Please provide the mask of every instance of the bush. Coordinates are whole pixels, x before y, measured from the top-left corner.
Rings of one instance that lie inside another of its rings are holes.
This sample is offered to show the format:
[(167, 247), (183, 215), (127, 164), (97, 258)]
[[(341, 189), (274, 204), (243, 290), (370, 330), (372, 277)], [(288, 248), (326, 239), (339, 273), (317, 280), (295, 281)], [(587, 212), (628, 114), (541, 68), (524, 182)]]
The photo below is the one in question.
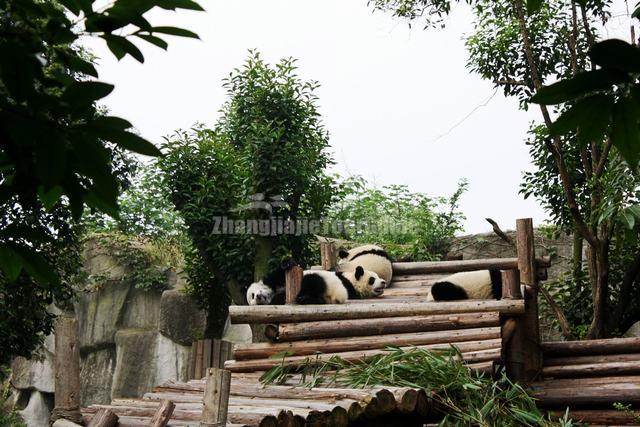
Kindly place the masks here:
[(466, 180), (460, 180), (457, 189), (451, 197), (431, 197), (421, 193), (413, 193), (404, 185), (391, 185), (376, 188), (359, 175), (344, 180), (338, 185), (337, 201), (332, 206), (328, 215), (329, 222), (337, 225), (328, 228), (330, 237), (348, 240), (356, 244), (369, 243), (379, 244), (385, 247), (392, 257), (399, 260), (439, 260), (448, 252), (450, 239), (458, 232), (462, 230), (462, 221), (466, 218), (459, 210), (459, 201), (467, 186)]

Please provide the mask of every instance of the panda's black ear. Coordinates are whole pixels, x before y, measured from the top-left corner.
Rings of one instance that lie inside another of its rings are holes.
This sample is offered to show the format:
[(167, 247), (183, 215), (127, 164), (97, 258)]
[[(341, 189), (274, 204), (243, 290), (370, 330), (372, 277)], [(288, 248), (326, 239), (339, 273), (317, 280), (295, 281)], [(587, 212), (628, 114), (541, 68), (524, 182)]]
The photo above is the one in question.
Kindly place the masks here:
[(356, 270), (355, 271), (355, 276), (356, 280), (359, 280), (364, 274), (364, 270), (362, 266), (357, 266)]
[(348, 257), (349, 253), (346, 249), (342, 248), (339, 250), (338, 257), (342, 259)]

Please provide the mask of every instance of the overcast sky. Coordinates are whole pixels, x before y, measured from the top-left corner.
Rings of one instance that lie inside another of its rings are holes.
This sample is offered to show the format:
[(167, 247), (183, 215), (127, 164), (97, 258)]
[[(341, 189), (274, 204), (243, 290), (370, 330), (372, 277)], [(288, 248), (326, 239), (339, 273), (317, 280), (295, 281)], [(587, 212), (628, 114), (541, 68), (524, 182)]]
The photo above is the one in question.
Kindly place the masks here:
[[(143, 136), (157, 144), (176, 129), (186, 129), (198, 121), (212, 126), (225, 99), (222, 80), (234, 68), (242, 65), (249, 49), (258, 49), (266, 60), (273, 63), (283, 57), (297, 57), (300, 77), (319, 81), (321, 86), (318, 91), (320, 111), (330, 135), (331, 148), (336, 162), (335, 171), (342, 175), (361, 174), (377, 185), (406, 184), (413, 191), (436, 195), (451, 195), (461, 177), (469, 180), (469, 189), (462, 199), (461, 207), (466, 216), (465, 231), (469, 233), (490, 231), (484, 217), (492, 217), (505, 229), (513, 228), (517, 217), (533, 217), (536, 225), (544, 221), (546, 215), (534, 200), (524, 200), (518, 193), (522, 172), (531, 168), (524, 140), (530, 121), (539, 119), (539, 111), (520, 112), (514, 99), (506, 99), (488, 83), (465, 69), (467, 58), (463, 37), (472, 32), (472, 15), (466, 6), (456, 6), (444, 29), (423, 30), (419, 24), (410, 29), (406, 23), (381, 12), (373, 13), (364, 0), (200, 0), (207, 13), (187, 12), (149, 14), (153, 25), (175, 25), (197, 32), (202, 40), (170, 38), (168, 52), (140, 43), (146, 60), (142, 65), (128, 57), (117, 63), (101, 41), (87, 40), (86, 44), (99, 58), (100, 78), (117, 86), (105, 102), (113, 114), (129, 119)], [(614, 0), (614, 17), (608, 27), (609, 35), (627, 37), (629, 25), (624, 0)]]

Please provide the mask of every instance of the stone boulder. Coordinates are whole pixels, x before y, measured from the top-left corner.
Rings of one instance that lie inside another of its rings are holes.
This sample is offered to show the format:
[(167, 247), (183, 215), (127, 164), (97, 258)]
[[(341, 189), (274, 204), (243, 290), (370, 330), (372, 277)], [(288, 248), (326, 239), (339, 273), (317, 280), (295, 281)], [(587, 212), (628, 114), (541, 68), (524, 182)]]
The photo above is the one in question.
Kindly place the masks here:
[(82, 357), (81, 362), (80, 385), (81, 383), (81, 402), (82, 406), (88, 406), (92, 404), (109, 404), (111, 401), (111, 389), (114, 373), (116, 369), (116, 348), (114, 346), (92, 352)]
[(635, 323), (623, 334), (623, 337), (640, 337), (640, 321)]
[(206, 324), (206, 314), (198, 308), (192, 299), (179, 290), (168, 290), (163, 292), (160, 303), (159, 318), (159, 330), (161, 334), (182, 345), (189, 346), (204, 331)]
[(157, 330), (132, 329), (118, 331), (115, 336), (116, 348), (116, 369), (114, 373), (111, 391), (112, 398), (140, 397), (146, 392), (150, 391), (155, 385), (155, 364), (157, 345)]
[(52, 411), (54, 402), (53, 395), (44, 393), (37, 391), (31, 393), (27, 406), (22, 410), (18, 412), (28, 427), (44, 427), (49, 425), (49, 419), (51, 411)]

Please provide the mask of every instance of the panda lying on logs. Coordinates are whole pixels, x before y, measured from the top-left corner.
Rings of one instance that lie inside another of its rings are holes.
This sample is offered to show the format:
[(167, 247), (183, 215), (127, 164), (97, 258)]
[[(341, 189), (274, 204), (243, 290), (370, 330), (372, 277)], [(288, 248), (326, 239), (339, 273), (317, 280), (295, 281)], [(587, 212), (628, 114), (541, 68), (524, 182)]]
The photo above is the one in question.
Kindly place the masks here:
[(350, 250), (340, 249), (339, 254), (340, 261), (335, 270), (345, 272), (349, 271), (354, 272), (357, 266), (361, 266), (366, 270), (374, 272), (389, 285), (392, 278), (392, 264), (390, 258), (386, 252), (382, 247), (374, 245), (363, 245)]
[[(357, 266), (354, 272), (335, 272), (319, 270), (304, 270), (300, 291), (296, 299), (296, 304), (339, 304), (344, 303), (349, 299), (355, 299), (368, 298), (382, 295), (386, 284), (376, 273), (364, 270), (361, 266)], [(287, 268), (279, 268), (261, 280), (250, 285), (246, 293), (246, 298), (249, 305), (284, 304), (285, 300), (285, 273), (291, 266)]]
[(453, 274), (438, 281), (433, 284), (427, 299), (429, 301), (446, 301), (472, 299), (501, 299), (502, 295), (502, 280), (500, 270), (477, 270), (479, 271), (462, 272)]

